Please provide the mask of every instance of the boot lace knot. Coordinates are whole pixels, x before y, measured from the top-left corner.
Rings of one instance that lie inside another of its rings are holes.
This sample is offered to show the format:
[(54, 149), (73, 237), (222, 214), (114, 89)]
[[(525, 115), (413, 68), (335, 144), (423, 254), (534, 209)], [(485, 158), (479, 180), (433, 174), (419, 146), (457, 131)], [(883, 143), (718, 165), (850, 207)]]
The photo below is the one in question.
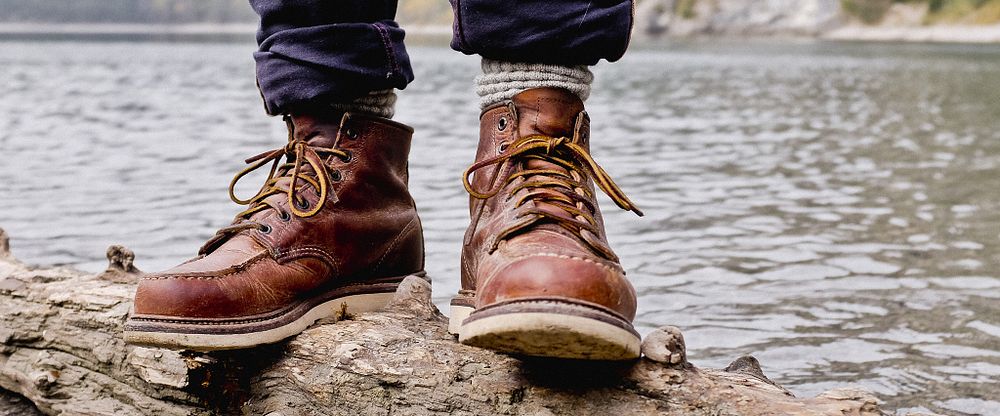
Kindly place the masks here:
[[(306, 218), (313, 216), (321, 211), (329, 196), (331, 177), (328, 163), (333, 156), (347, 162), (351, 157), (350, 153), (341, 149), (316, 147), (308, 143), (309, 138), (295, 138), (295, 131), (290, 116), (285, 115), (285, 121), (289, 130), (288, 142), (285, 146), (256, 155), (245, 160), (248, 166), (234, 176), (229, 186), (229, 195), (232, 201), (249, 207), (237, 214), (233, 224), (222, 228), (200, 249), (199, 254), (206, 254), (231, 236), (248, 229), (269, 230), (268, 226), (249, 220), (254, 214), (271, 208), (279, 212), (283, 216), (289, 216), (275, 201), (267, 198), (273, 195), (285, 194), (288, 212), (297, 217)], [(246, 199), (239, 198), (235, 192), (236, 185), (243, 177), (269, 163), (271, 164), (267, 179), (255, 195)], [(313, 207), (308, 207), (308, 201), (299, 194), (307, 186), (313, 187), (319, 196)], [(285, 162), (281, 163), (283, 157)]]

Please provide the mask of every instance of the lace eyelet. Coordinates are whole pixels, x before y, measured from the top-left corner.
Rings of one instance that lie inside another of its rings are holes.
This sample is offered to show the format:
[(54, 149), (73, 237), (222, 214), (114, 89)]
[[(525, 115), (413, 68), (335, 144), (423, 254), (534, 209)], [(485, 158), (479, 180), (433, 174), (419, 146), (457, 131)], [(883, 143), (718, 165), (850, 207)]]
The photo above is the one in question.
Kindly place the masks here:
[(284, 211), (279, 211), (279, 213), (278, 217), (280, 221), (286, 222), (290, 220), (291, 216), (288, 212)]
[(344, 150), (345, 155), (343, 159), (344, 163), (350, 163), (353, 159), (353, 153), (349, 150)]
[(498, 126), (497, 127), (499, 131), (504, 131), (508, 125), (508, 122), (506, 117), (501, 117), (498, 122)]
[(272, 228), (270, 225), (264, 224), (260, 226), (259, 231), (263, 234), (270, 234), (271, 230), (272, 232)]
[(309, 208), (308, 203), (308, 201), (302, 200), (297, 200), (293, 202), (298, 209), (304, 210)]
[(342, 175), (341, 171), (337, 170), (335, 170), (330, 173), (331, 178), (334, 182), (338, 182), (342, 180)]
[(498, 145), (497, 150), (497, 154), (501, 154), (505, 152), (509, 147), (510, 143), (508, 142), (502, 142)]

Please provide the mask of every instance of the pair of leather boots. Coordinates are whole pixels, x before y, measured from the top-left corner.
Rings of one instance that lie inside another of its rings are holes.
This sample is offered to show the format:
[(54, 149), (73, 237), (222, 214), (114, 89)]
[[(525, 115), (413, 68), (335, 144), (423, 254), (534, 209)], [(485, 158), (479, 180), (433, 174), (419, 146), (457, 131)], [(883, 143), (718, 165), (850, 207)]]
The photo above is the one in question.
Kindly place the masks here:
[[(167, 271), (142, 276), (124, 335), (130, 343), (196, 350), (238, 349), (276, 342), (298, 334), (319, 319), (339, 314), (371, 311), (384, 308), (405, 276), (425, 277), (422, 229), (408, 186), (407, 158), (413, 129), (397, 122), (367, 115), (349, 113), (317, 116), (289, 115), (289, 144), (246, 160), (249, 165), (230, 185), (230, 197), (248, 207), (201, 248), (197, 257)], [(638, 357), (640, 339), (631, 322), (636, 311), (636, 295), (608, 242), (595, 195), (595, 183), (622, 208), (641, 214), (589, 154), (589, 119), (579, 97), (563, 89), (532, 89), (481, 113), (480, 141), (475, 163), (464, 174), (464, 184), (471, 197), (471, 218), (461, 257), (462, 291), (452, 300), (449, 330), (463, 343), (509, 353), (567, 358), (618, 360)], [(267, 181), (255, 196), (244, 201), (233, 194), (233, 186), (244, 174), (267, 165), (270, 171)]]

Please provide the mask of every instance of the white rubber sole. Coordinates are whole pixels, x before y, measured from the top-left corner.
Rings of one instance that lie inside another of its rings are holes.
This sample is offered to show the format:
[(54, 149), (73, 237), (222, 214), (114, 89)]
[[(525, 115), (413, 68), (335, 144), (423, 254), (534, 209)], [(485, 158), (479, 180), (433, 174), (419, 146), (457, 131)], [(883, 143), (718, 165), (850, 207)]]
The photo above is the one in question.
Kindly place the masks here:
[(454, 335), (459, 335), (463, 321), (468, 318), (471, 313), (475, 311), (474, 307), (450, 305), (450, 314), (448, 332)]
[(532, 312), (505, 313), (475, 318), (471, 307), (463, 307), (457, 312), (454, 306), (449, 328), (458, 334), (460, 343), (513, 354), (573, 359), (598, 360), (631, 360), (639, 357), (641, 340), (638, 335), (619, 326), (596, 319), (560, 313)]
[(380, 310), (384, 308), (394, 297), (394, 292), (351, 295), (331, 300), (317, 305), (300, 317), (282, 326), (258, 332), (226, 334), (214, 334), (125, 330), (124, 335), (125, 342), (132, 344), (199, 351), (227, 350), (249, 348), (265, 344), (275, 343), (300, 333), (320, 319)]

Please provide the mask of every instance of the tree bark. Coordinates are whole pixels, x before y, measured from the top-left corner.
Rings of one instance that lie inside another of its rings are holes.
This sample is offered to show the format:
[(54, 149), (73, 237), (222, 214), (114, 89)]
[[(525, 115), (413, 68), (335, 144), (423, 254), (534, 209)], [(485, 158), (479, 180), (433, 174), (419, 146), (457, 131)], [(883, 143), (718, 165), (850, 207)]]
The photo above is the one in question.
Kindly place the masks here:
[(767, 415), (880, 415), (876, 399), (866, 392), (840, 388), (813, 398), (797, 398), (765, 377), (753, 357), (742, 357), (725, 370), (700, 369), (684, 361), (683, 341), (675, 327), (653, 333), (642, 346), (648, 357), (628, 363), (588, 362), (514, 358), (459, 344), (446, 330), (447, 320), (430, 302), (430, 286), (418, 278), (406, 280), (387, 311), (343, 317), (336, 322), (321, 322), (289, 341), (248, 350), (200, 353), (131, 346), (123, 343), (121, 334), (135, 288), (131, 252), (121, 247), (109, 248), (110, 270), (97, 276), (66, 268), (30, 267), (10, 257), (0, 231), (0, 388), (22, 395), (46, 415), (184, 415), (247, 414), (276, 416), (319, 415), (478, 415), (501, 414), (558, 415)]

